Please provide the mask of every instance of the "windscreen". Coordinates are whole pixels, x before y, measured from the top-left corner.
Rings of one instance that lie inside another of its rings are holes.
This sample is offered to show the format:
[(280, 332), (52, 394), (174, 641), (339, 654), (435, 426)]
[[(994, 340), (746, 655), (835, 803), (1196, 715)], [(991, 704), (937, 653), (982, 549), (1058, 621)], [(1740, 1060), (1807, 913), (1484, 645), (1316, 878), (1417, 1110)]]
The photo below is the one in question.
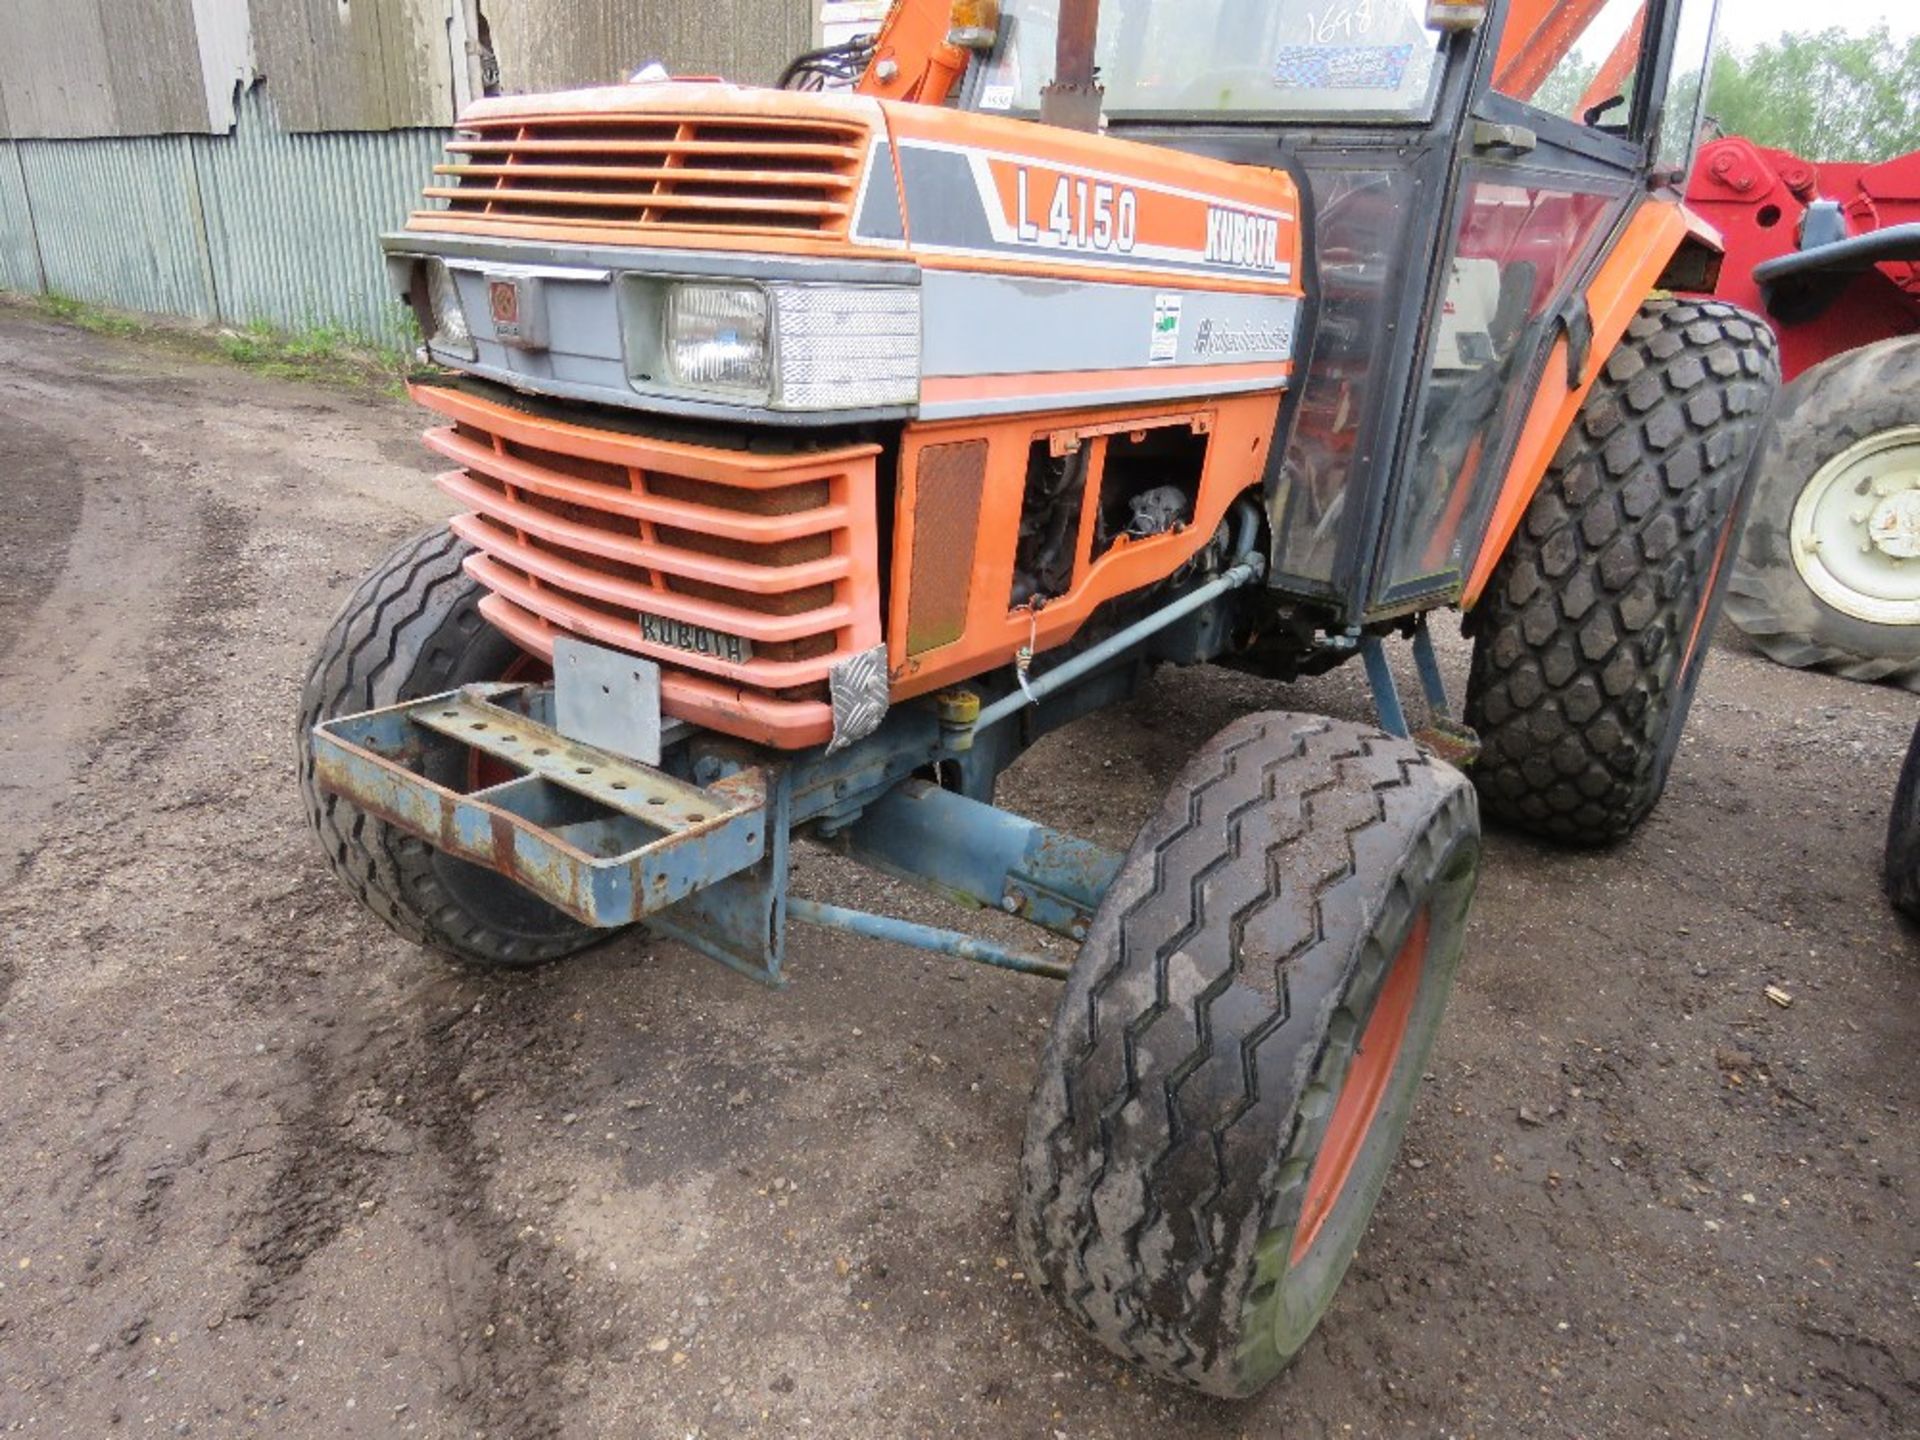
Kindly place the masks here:
[[(1425, 0), (1103, 0), (1097, 57), (1106, 113), (1114, 117), (1197, 116), (1405, 121), (1429, 119), (1438, 87), (1440, 35), (1424, 25)], [(1002, 44), (987, 64), (976, 104), (984, 111), (1038, 111), (1042, 90), (1053, 76), (1058, 0), (1008, 0)]]

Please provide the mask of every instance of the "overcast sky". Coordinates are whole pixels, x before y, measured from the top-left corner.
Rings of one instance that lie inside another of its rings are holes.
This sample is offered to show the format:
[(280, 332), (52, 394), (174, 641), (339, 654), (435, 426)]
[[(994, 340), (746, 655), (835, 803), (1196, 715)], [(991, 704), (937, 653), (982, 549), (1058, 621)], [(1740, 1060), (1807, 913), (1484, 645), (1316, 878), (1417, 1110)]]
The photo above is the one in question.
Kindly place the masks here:
[(1722, 42), (1744, 47), (1775, 38), (1784, 31), (1800, 32), (1837, 27), (1858, 33), (1883, 20), (1897, 36), (1910, 36), (1920, 31), (1920, 17), (1912, 0), (1774, 0), (1721, 0), (1719, 26)]

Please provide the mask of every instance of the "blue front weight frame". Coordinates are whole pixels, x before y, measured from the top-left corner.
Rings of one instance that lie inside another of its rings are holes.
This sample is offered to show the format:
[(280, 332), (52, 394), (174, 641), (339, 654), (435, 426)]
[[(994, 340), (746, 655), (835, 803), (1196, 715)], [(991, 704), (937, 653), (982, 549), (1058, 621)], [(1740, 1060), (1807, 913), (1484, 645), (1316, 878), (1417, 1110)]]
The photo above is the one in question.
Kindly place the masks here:
[[(658, 768), (567, 738), (555, 728), (552, 686), (488, 684), (320, 723), (311, 737), (318, 784), (440, 850), (498, 872), (584, 924), (610, 930), (641, 922), (757, 979), (780, 985), (787, 919), (797, 919), (1032, 974), (1065, 978), (1066, 963), (959, 933), (788, 896), (790, 836), (804, 826), (870, 865), (964, 904), (993, 908), (1078, 942), (1120, 866), (1121, 856), (923, 778), (937, 773), (960, 778), (959, 790), (990, 792), (994, 771), (1020, 747), (993, 743), (997, 726), (1020, 725), (1023, 742), (1133, 690), (1146, 666), (1148, 640), (1262, 573), (1260, 560), (1244, 553), (1239, 563), (1179, 599), (988, 704), (971, 723), (943, 719), (936, 699), (897, 707), (873, 734), (832, 754), (777, 755), (685, 729), (670, 739)], [(465, 792), (434, 782), (427, 772), (450, 752), (489, 760), (514, 777)]]

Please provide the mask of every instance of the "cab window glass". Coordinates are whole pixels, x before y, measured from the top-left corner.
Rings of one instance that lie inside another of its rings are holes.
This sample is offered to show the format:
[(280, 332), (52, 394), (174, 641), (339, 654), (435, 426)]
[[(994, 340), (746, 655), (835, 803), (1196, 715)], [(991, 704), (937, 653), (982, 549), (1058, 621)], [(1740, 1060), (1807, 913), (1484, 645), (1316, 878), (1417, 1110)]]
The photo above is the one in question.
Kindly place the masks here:
[(1583, 125), (1624, 135), (1645, 40), (1649, 0), (1552, 0), (1515, 0), (1502, 39), (1494, 77), (1495, 89), (1536, 108)]
[(1715, 36), (1716, 0), (1685, 0), (1677, 35), (1672, 68), (1660, 130), (1657, 157), (1660, 168), (1683, 177), (1690, 168), (1698, 137)]

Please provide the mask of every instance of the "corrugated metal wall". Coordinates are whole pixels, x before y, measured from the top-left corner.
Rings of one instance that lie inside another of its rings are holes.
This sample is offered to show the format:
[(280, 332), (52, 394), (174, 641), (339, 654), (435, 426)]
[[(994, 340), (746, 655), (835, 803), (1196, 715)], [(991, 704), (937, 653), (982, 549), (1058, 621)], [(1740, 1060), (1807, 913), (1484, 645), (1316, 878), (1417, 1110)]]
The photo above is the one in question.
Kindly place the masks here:
[(128, 308), (211, 319), (218, 316), (206, 280), (193, 201), (193, 158), (187, 137), (169, 136), (134, 139), (15, 141), (49, 291)]
[(284, 329), (337, 328), (365, 338), (397, 343), (404, 338), (402, 312), (387, 292), (377, 236), (400, 226), (441, 154), (446, 132), (425, 130), (307, 135), (290, 134), (276, 122), (271, 97), (258, 88), (243, 99), (238, 128), (229, 140), (194, 139), (208, 243), (222, 317), (233, 323), (267, 322)]
[(15, 145), (0, 141), (0, 288), (32, 293), (42, 289), (35, 237), (29, 216), (24, 182)]
[(402, 224), (443, 145), (446, 132), (425, 130), (317, 135), (291, 135), (278, 122), (271, 99), (257, 86), (241, 102), (233, 135), (16, 141), (0, 145), (0, 285), (27, 291), (47, 290), (94, 303), (241, 325), (262, 322), (293, 331), (327, 328), (373, 343), (399, 344), (407, 337), (403, 312), (387, 295), (377, 236)]

